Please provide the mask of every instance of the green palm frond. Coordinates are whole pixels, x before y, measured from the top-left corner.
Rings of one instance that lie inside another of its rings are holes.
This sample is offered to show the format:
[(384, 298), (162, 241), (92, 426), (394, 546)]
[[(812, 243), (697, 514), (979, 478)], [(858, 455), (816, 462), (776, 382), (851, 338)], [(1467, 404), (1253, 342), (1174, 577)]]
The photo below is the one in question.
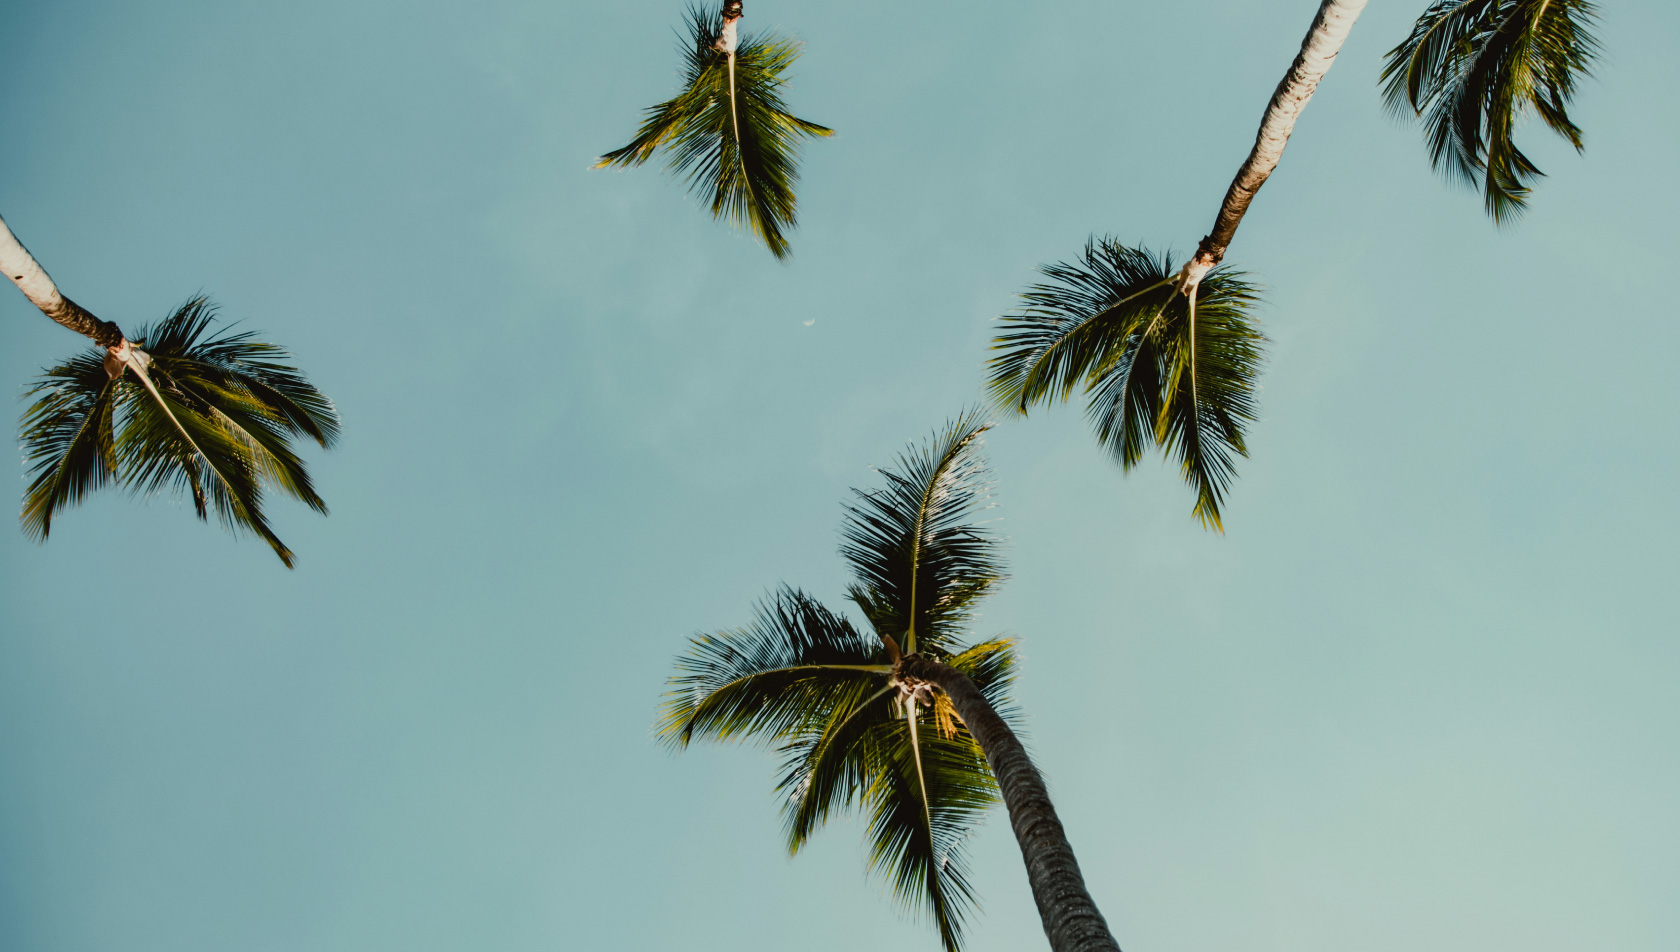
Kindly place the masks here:
[(822, 717), (860, 683), (883, 683), (891, 669), (879, 640), (856, 630), (846, 618), (835, 614), (799, 590), (785, 587), (757, 607), (755, 622), (744, 628), (693, 638), (686, 654), (679, 659), (656, 731), (662, 739), (680, 749), (698, 736), (722, 740), (750, 737), (766, 743), (778, 743)]
[(39, 398), (25, 413), (22, 423), (22, 439), (32, 481), (26, 491), (20, 519), (26, 534), (37, 541), (47, 540), (53, 516), (59, 509), (79, 504), (86, 495), (116, 478), (113, 420), (117, 383), (108, 377), (99, 353), (87, 352), (49, 370), (33, 385), (26, 395)]
[(1255, 394), (1264, 340), (1251, 313), (1259, 301), (1257, 290), (1238, 272), (1219, 266), (1203, 276), (1192, 298), (1176, 290), (1177, 267), (1170, 257), (1105, 239), (1088, 243), (1081, 260), (1043, 268), (1050, 281), (1029, 289), (1021, 312), (1005, 316), (993, 346), (1003, 352), (991, 361), (990, 391), (999, 405), (1024, 414), (1031, 405), (1066, 400), (1081, 386), (1088, 396), (1087, 413), (1100, 441), (1126, 470), (1137, 464), (1149, 446), (1159, 446), (1178, 459), (1183, 477), (1197, 492), (1193, 512), (1208, 528), (1222, 529), (1220, 504), (1235, 473), (1235, 458), (1246, 455), (1243, 427), (1256, 419)]
[[(869, 819), (870, 869), (886, 875), (900, 901), (910, 908), (924, 908), (934, 921), (947, 952), (959, 952), (962, 927), (976, 904), (963, 845), (986, 809), (998, 801), (998, 789), (978, 746), (965, 732), (947, 739), (926, 722), (897, 718), (876, 731), (881, 741), (871, 746), (872, 770), (861, 798)], [(914, 746), (908, 741), (912, 724), (919, 735)]]
[(1566, 113), (1580, 79), (1589, 75), (1599, 46), (1591, 31), (1598, 13), (1592, 0), (1436, 0), (1417, 21), (1407, 38), (1388, 53), (1381, 79), (1386, 104), (1396, 115), (1423, 116), (1432, 165), (1455, 180), (1477, 184), (1484, 194), (1485, 206), (1496, 222), (1504, 222), (1525, 209), (1531, 181), (1543, 174), (1514, 143), (1513, 134), (1520, 114), (1532, 110), (1549, 127), (1580, 151), (1583, 147), (1582, 131)]
[(261, 536), (289, 568), (294, 555), (276, 536), (263, 513), (264, 489), (276, 488), (324, 514), (327, 509), (290, 441), (303, 436), (328, 447), (338, 436), (338, 419), (331, 402), (294, 369), (280, 362), (288, 356), (281, 348), (254, 340), (250, 333), (208, 336), (215, 309), (200, 296), (134, 338), (152, 358), (148, 376), (159, 392), (154, 396), (131, 371), (114, 380), (106, 377), (98, 354), (84, 354), (48, 371), (30, 393), (40, 397), (25, 415), (23, 438), (36, 480), (27, 493), (22, 518), (27, 532), (44, 539), (54, 510), (78, 502), (86, 491), (112, 479), (142, 494), (173, 489), (188, 493), (201, 520), (213, 509), (224, 526)]
[(842, 551), (860, 580), (847, 591), (878, 632), (895, 638), (907, 653), (941, 648), (967, 620), (971, 604), (1004, 578), (995, 538), (973, 520), (989, 503), (990, 473), (978, 451), (982, 435), (990, 426), (977, 410), (960, 415), (926, 443), (899, 456), (894, 468), (881, 471), (888, 486), (870, 491), (854, 490), (858, 501), (846, 506)]
[(802, 138), (830, 136), (833, 130), (790, 115), (782, 99), (785, 74), (800, 53), (797, 41), (773, 33), (743, 36), (733, 59), (713, 47), (723, 29), (719, 12), (690, 9), (683, 91), (676, 97), (649, 109), (638, 133), (629, 144), (602, 157), (597, 167), (642, 165), (662, 146), (667, 150), (670, 170), (687, 180), (691, 191), (708, 198), (714, 217), (724, 218), (757, 234), (779, 259), (791, 252), (784, 233), (796, 225), (794, 186), (798, 179), (797, 164)]
[(1017, 663), (1012, 640), (998, 639), (964, 648), (956, 639), (975, 599), (1003, 577), (996, 539), (976, 526), (973, 516), (986, 505), (990, 482), (977, 448), (987, 423), (967, 412), (922, 446), (912, 446), (885, 475), (886, 488), (858, 493), (846, 519), (844, 551), (860, 581), (848, 591), (877, 629), (869, 635), (799, 590), (783, 587), (758, 606), (752, 625), (694, 639), (680, 658), (655, 729), (663, 741), (681, 749), (694, 738), (749, 740), (776, 746), (782, 757), (783, 816), (790, 852), (797, 853), (830, 816), (858, 809), (868, 820), (870, 869), (885, 876), (900, 901), (931, 916), (947, 952), (959, 952), (964, 922), (976, 907), (963, 844), (986, 808), (999, 801), (998, 789), (982, 751), (944, 694), (898, 682), (882, 637), (888, 636), (966, 674), (1001, 717), (1015, 717), (1007, 693)]

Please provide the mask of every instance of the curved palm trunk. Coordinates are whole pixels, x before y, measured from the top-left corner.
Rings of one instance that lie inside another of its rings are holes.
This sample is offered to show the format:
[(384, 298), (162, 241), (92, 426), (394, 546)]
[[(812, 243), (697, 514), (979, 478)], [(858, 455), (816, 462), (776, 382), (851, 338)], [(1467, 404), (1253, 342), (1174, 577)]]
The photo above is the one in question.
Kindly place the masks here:
[(0, 267), (33, 304), (50, 318), (71, 330), (88, 337), (104, 347), (119, 347), (123, 342), (123, 336), (116, 324), (99, 319), (71, 300), (63, 296), (50, 277), (0, 218)]
[(1296, 58), (1273, 94), (1262, 121), (1255, 144), (1228, 189), (1211, 232), (1201, 240), (1196, 254), (1186, 263), (1179, 277), (1179, 289), (1188, 293), (1222, 259), (1252, 199), (1278, 164), (1295, 123), (1333, 62), (1368, 0), (1322, 0), (1319, 10)]
[(1075, 858), (1042, 779), (1017, 737), (982, 695), (974, 682), (959, 670), (918, 655), (904, 655), (894, 668), (900, 682), (931, 682), (949, 697), (958, 715), (984, 751), (1001, 790), (1024, 861), (1032, 890), (1052, 952), (1119, 952), (1119, 947), (1085, 887)]
[[(38, 308), (50, 318), (64, 326), (91, 339), (106, 350), (104, 365), (109, 378), (115, 379), (131, 368), (190, 447), (208, 462), (207, 457), (165, 402), (149, 375), (150, 356), (129, 342), (115, 323), (101, 320), (62, 294), (50, 277), (0, 218), (0, 268)], [(213, 464), (210, 469), (220, 475)]]

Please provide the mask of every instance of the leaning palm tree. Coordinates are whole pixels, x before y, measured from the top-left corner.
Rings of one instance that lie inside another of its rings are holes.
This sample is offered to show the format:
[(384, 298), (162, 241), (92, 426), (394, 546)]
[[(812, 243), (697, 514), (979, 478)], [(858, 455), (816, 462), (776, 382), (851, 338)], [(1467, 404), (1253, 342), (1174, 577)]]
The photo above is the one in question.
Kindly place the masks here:
[(154, 328), (142, 328), (131, 341), (114, 323), (101, 320), (61, 294), (47, 274), (0, 219), (0, 266), (34, 304), (55, 321), (94, 340), (101, 350), (85, 352), (45, 371), (27, 394), (36, 399), (23, 418), (22, 437), (30, 478), (20, 517), (25, 534), (45, 542), (57, 512), (107, 484), (117, 484), (145, 494), (173, 488), (186, 489), (201, 520), (213, 509), (230, 529), (249, 531), (265, 540), (288, 568), (295, 556), (274, 533), (263, 512), (265, 488), (278, 489), (323, 514), (327, 511), (291, 441), (306, 437), (327, 448), (336, 440), (339, 423), (333, 404), (285, 361), (287, 352), (248, 333), (209, 335), (214, 309), (204, 297), (193, 298)]
[(1012, 641), (1001, 639), (967, 645), (962, 638), (976, 602), (1004, 578), (995, 537), (975, 520), (989, 499), (989, 476), (977, 448), (988, 425), (966, 413), (920, 449), (914, 447), (883, 473), (885, 488), (861, 492), (847, 509), (841, 550), (857, 577), (846, 594), (869, 624), (864, 629), (799, 590), (783, 587), (760, 606), (752, 625), (695, 638), (679, 663), (657, 728), (662, 739), (681, 749), (697, 738), (757, 740), (783, 756), (784, 817), (790, 850), (796, 852), (829, 816), (857, 807), (867, 815), (871, 868), (885, 874), (901, 900), (930, 914), (948, 952), (959, 950), (963, 926), (974, 905), (962, 843), (984, 810), (1001, 796), (1008, 810), (1051, 947), (1058, 952), (1119, 952), (1091, 899), (1041, 778), (1011, 727), (1007, 690), (1016, 663)]
[(1566, 113), (1579, 79), (1588, 75), (1599, 46), (1591, 31), (1598, 14), (1592, 0), (1437, 0), (1421, 16), (1406, 39), (1389, 52), (1381, 78), (1386, 105), (1397, 115), (1423, 118), (1432, 166), (1455, 180), (1481, 185), (1486, 211), (1500, 224), (1525, 210), (1532, 180), (1544, 174), (1512, 141), (1519, 116), (1530, 111), (1580, 152), (1584, 146), (1581, 130)]
[(1211, 231), (1185, 261), (1108, 239), (1088, 244), (1081, 259), (1042, 269), (1048, 280), (1028, 290), (1022, 311), (1004, 317), (993, 347), (1003, 352), (991, 360), (990, 391), (999, 406), (1025, 415), (1033, 404), (1068, 399), (1082, 386), (1099, 441), (1128, 471), (1152, 444), (1177, 457), (1182, 474), (1197, 494), (1193, 514), (1208, 528), (1222, 531), (1221, 506), (1238, 457), (1245, 456), (1244, 427), (1255, 419), (1255, 395), (1262, 339), (1253, 312), (1259, 296), (1242, 274), (1220, 266), (1249, 205), (1278, 162), (1300, 114), (1332, 64), (1367, 0), (1323, 0), (1298, 55), (1271, 97), (1252, 150), (1230, 184)]
[(648, 109), (642, 128), (629, 144), (602, 157), (595, 167), (640, 166), (663, 145), (672, 171), (686, 178), (692, 192), (709, 195), (712, 215), (749, 228), (762, 239), (777, 258), (785, 258), (791, 251), (783, 232), (796, 226), (794, 187), (801, 138), (832, 135), (832, 130), (790, 115), (780, 97), (785, 73), (800, 53), (797, 41), (774, 34), (738, 37), (741, 0), (726, 0), (720, 13), (690, 8), (684, 89), (677, 97)]

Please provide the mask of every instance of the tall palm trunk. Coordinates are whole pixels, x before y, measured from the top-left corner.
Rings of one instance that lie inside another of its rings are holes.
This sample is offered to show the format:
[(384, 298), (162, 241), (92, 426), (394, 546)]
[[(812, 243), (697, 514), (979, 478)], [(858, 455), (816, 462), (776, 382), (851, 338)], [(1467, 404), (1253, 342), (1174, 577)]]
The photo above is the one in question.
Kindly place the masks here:
[(71, 330), (90, 338), (103, 347), (120, 350), (128, 343), (115, 323), (101, 320), (62, 294), (50, 277), (0, 218), (0, 269), (13, 281), (29, 300), (50, 318)]
[(1254, 146), (1229, 187), (1210, 233), (1201, 240), (1196, 254), (1183, 266), (1177, 287), (1189, 294), (1207, 272), (1220, 263), (1252, 199), (1277, 165), (1298, 118), (1338, 54), (1367, 0), (1323, 0), (1298, 55), (1274, 92), (1260, 126)]
[(957, 669), (913, 653), (897, 660), (894, 674), (901, 683), (927, 682), (941, 689), (951, 701), (955, 711), (984, 752), (999, 785), (1023, 858), (1034, 897), (1052, 952), (1119, 952), (1119, 947), (1086, 889), (1072, 850), (1041, 777), (1021, 743), (969, 677)]

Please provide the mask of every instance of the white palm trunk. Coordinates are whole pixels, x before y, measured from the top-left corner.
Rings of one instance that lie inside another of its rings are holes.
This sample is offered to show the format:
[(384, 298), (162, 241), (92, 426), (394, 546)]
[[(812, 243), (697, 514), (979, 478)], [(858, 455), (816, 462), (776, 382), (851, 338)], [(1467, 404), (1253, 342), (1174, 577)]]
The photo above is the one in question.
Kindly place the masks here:
[(151, 357), (128, 341), (115, 323), (101, 320), (62, 294), (50, 277), (12, 232), (4, 220), (0, 217), (0, 268), (41, 311), (56, 322), (91, 339), (106, 350), (103, 367), (113, 380), (130, 368), (186, 441), (200, 456), (204, 455), (187, 430), (172, 412), (148, 373)]
[(1274, 92), (1261, 123), (1254, 146), (1229, 187), (1211, 232), (1201, 240), (1196, 254), (1186, 263), (1178, 279), (1178, 289), (1192, 296), (1204, 275), (1221, 261), (1252, 199), (1277, 165), (1300, 114), (1333, 63), (1368, 0), (1323, 0), (1298, 55)]
[(120, 375), (124, 367), (145, 361), (145, 355), (131, 346), (115, 323), (101, 320), (62, 294), (50, 277), (12, 232), (4, 220), (0, 217), (0, 268), (25, 296), (49, 318), (71, 330), (88, 337), (107, 350), (106, 369), (113, 378)]

